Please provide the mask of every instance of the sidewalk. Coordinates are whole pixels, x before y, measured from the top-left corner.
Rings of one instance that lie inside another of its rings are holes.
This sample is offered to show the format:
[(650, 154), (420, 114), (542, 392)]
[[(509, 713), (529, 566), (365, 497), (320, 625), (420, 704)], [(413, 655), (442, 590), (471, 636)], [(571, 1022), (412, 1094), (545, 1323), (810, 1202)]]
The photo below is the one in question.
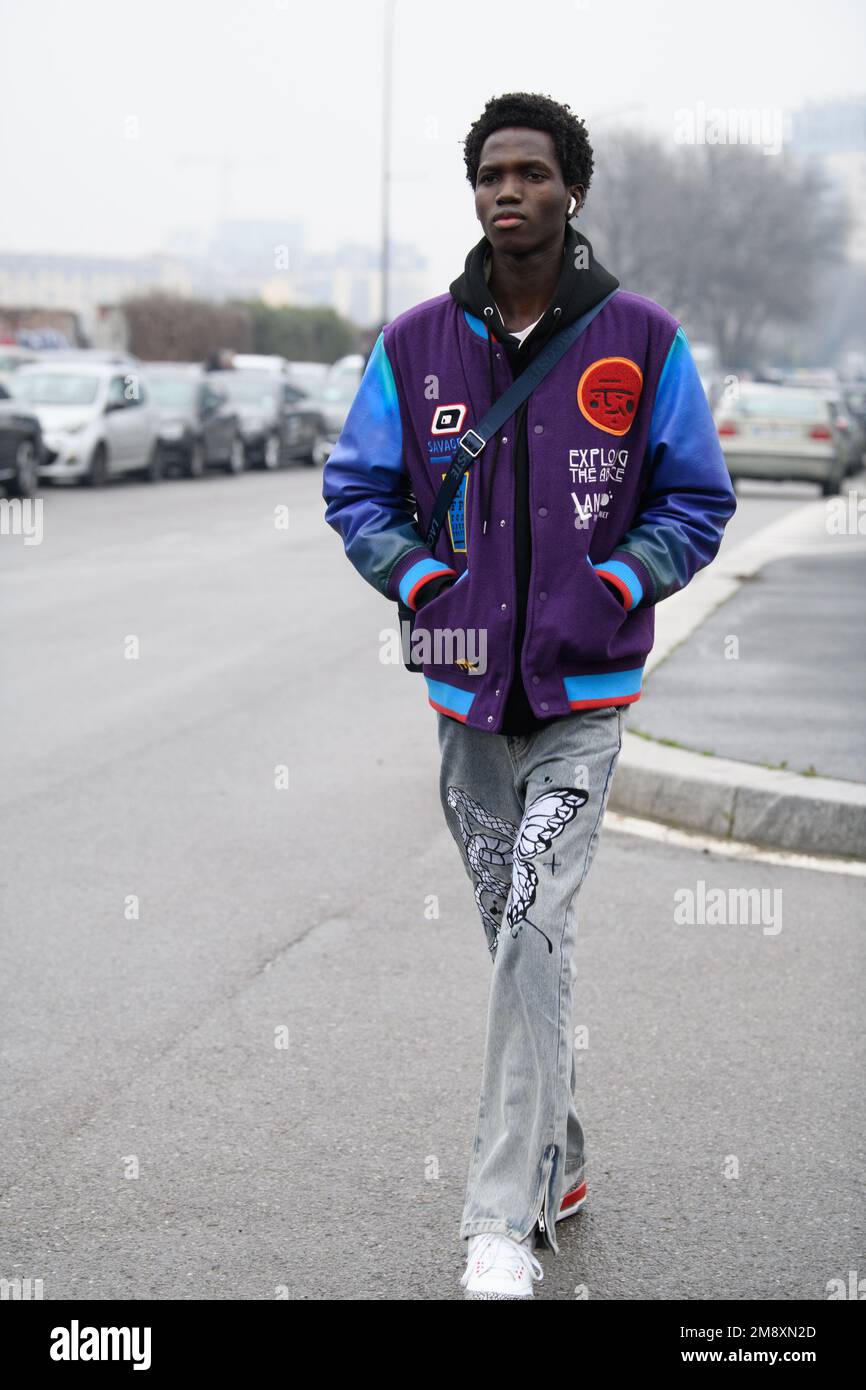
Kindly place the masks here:
[(750, 843), (805, 853), (866, 859), (866, 726), (861, 701), (866, 684), (866, 536), (829, 534), (826, 500), (804, 505), (714, 561), (687, 589), (660, 604), (656, 616), (656, 638), (641, 699), (631, 707), (610, 803), (612, 810)]

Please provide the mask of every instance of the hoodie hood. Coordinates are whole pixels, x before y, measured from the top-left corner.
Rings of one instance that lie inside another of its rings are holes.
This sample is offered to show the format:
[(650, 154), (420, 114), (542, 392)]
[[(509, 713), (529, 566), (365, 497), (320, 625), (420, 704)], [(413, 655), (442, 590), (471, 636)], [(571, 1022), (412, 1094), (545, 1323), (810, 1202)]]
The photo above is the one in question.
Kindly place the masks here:
[[(489, 406), (497, 399), (490, 328), (505, 350), (515, 379), (533, 359), (553, 334), (572, 323), (620, 285), (619, 281), (594, 257), (591, 244), (570, 222), (565, 222), (561, 273), (551, 301), (537, 323), (522, 343), (507, 331), (489, 288), (489, 278), (492, 266), (492, 246), (485, 234), (467, 254), (464, 270), (449, 286), (450, 293), (459, 306), (482, 320), (488, 327), (488, 353), (491, 391)], [(500, 442), (496, 436), (493, 461), (488, 472), (483, 514), (484, 519), (483, 532), (487, 529), (490, 489)], [(584, 264), (580, 269), (576, 263), (579, 248), (584, 248)]]

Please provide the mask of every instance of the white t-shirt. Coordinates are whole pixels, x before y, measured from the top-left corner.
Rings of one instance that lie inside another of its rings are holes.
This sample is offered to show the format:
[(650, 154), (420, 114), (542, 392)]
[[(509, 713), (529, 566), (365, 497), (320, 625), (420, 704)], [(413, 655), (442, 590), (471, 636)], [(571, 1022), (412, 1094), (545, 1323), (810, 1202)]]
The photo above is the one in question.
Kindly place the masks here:
[[(512, 336), (516, 338), (521, 343), (537, 324), (543, 316), (543, 314), (532, 323), (526, 327), (520, 330), (505, 330)], [(502, 314), (494, 300), (494, 304), (500, 314), (500, 319), (502, 319), (504, 328), (504, 320)]]

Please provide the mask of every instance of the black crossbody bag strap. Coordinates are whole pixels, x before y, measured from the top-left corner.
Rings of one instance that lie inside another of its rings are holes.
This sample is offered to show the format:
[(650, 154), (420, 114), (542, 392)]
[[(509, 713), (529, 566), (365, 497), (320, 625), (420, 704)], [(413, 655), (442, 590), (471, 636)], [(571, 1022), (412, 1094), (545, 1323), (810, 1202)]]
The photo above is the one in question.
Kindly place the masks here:
[(470, 429), (460, 438), (454, 458), (437, 494), (426, 538), (427, 549), (433, 550), (446, 515), (456, 495), (466, 469), (478, 457), (488, 441), (507, 421), (560, 360), (589, 324), (619, 290), (614, 289), (581, 317), (551, 338), (539, 355), (493, 405), (478, 425)]

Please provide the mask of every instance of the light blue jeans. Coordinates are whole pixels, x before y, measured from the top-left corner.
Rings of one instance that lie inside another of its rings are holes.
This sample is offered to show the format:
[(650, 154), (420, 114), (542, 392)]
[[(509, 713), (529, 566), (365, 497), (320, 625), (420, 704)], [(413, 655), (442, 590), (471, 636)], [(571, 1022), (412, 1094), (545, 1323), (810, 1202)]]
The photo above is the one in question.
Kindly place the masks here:
[(577, 1112), (573, 1020), (578, 893), (593, 859), (620, 749), (627, 706), (612, 706), (565, 715), (526, 736), (487, 734), (437, 712), (441, 757), (440, 792), (444, 813), (471, 882), (493, 964), (480, 1097), (460, 1237), (493, 1230), (521, 1240), (538, 1225), (540, 1242), (558, 1253), (555, 1219), (563, 1194), (584, 1174), (586, 1141)]

